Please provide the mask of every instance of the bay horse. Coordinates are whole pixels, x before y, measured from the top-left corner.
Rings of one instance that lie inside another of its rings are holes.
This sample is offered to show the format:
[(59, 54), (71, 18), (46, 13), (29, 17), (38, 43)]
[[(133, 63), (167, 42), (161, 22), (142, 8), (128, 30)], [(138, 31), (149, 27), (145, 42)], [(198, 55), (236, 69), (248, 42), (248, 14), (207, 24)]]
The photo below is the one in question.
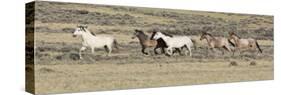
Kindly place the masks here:
[(87, 27), (88, 26), (81, 25), (79, 26), (77, 26), (77, 27), (73, 33), (73, 37), (80, 36), (82, 37), (82, 46), (79, 51), (79, 55), (80, 59), (83, 59), (81, 53), (88, 48), (90, 48), (93, 55), (95, 51), (95, 48), (104, 48), (107, 52), (107, 56), (111, 56), (110, 55), (112, 51), (112, 46), (113, 46), (118, 49), (117, 44), (117, 42), (115, 38), (109, 35), (93, 35), (93, 33), (88, 30)]
[(233, 32), (229, 32), (229, 40), (233, 40), (233, 44), (235, 45), (235, 50), (237, 49), (240, 55), (241, 52), (239, 51), (242, 49), (255, 49), (257, 48), (260, 53), (262, 53), (262, 49), (261, 49), (259, 44), (258, 44), (257, 40), (253, 39), (254, 38), (249, 38), (245, 39), (241, 38), (236, 34)]
[(206, 40), (208, 44), (208, 48), (207, 52), (208, 52), (210, 48), (213, 52), (215, 48), (221, 48), (225, 49), (222, 51), (222, 54), (224, 54), (224, 50), (228, 50), (226, 51), (231, 52), (233, 52), (230, 47), (230, 45), (234, 45), (231, 43), (230, 43), (228, 39), (224, 37), (215, 37), (211, 35), (212, 34), (206, 32), (202, 32), (202, 34), (200, 38), (201, 42), (203, 39), (207, 39)]
[(157, 54), (158, 54), (157, 49), (160, 48), (161, 48), (162, 53), (165, 53), (164, 48), (168, 48), (167, 47), (166, 43), (162, 40), (161, 39), (157, 40), (155, 40), (149, 39), (148, 35), (147, 35), (141, 30), (135, 29), (135, 32), (133, 37), (132, 38), (133, 40), (136, 36), (137, 37), (139, 41), (142, 48), (142, 50), (141, 50), (143, 54), (148, 55), (147, 51), (146, 53), (145, 50), (145, 49), (150, 47), (154, 47), (154, 53)]
[[(161, 38), (162, 39), (164, 40), (168, 47), (167, 48), (167, 53), (168, 55), (172, 55), (173, 53), (173, 48), (183, 48), (183, 47), (187, 48), (188, 52), (189, 52), (189, 56), (192, 56), (192, 52), (191, 48), (194, 44), (193, 45), (194, 40), (193, 42), (188, 36), (168, 36), (163, 33), (158, 31), (159, 32), (156, 32), (152, 38), (156, 40)], [(187, 55), (187, 51), (186, 50), (185, 55)]]

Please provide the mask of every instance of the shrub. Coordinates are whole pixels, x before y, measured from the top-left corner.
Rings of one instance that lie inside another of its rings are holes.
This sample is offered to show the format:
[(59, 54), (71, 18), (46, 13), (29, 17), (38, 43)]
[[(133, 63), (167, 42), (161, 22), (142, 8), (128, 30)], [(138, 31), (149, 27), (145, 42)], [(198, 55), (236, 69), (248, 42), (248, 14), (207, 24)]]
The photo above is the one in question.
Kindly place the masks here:
[(235, 61), (231, 61), (230, 64), (230, 66), (238, 66), (237, 62)]
[(250, 66), (254, 66), (257, 65), (256, 61), (251, 61), (250, 64)]

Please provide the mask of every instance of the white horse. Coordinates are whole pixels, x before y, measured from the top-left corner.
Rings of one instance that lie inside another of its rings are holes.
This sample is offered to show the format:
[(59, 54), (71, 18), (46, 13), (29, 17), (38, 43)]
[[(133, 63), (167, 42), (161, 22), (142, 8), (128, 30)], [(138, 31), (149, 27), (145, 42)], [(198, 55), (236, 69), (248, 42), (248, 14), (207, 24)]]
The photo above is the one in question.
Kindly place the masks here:
[(88, 48), (90, 48), (92, 53), (94, 54), (95, 50), (93, 49), (98, 48), (105, 48), (105, 49), (107, 52), (107, 56), (111, 56), (110, 55), (112, 51), (112, 47), (114, 44), (115, 48), (119, 48), (117, 46), (117, 42), (114, 38), (114, 37), (107, 35), (96, 35), (92, 33), (89, 30), (88, 32), (87, 26), (78, 26), (73, 34), (73, 37), (80, 36), (82, 36), (82, 47), (80, 48), (79, 55), (80, 59), (83, 59), (81, 53)]
[[(170, 55), (172, 55), (173, 49), (174, 48), (181, 48), (186, 47), (189, 53), (189, 56), (192, 56), (191, 48), (194, 44), (193, 45), (193, 40), (192, 40), (187, 36), (168, 36), (160, 32), (156, 32), (156, 33), (152, 38), (156, 40), (162, 38), (166, 43), (168, 47), (167, 49), (167, 53)], [(187, 51), (185, 51), (185, 55), (187, 55)]]

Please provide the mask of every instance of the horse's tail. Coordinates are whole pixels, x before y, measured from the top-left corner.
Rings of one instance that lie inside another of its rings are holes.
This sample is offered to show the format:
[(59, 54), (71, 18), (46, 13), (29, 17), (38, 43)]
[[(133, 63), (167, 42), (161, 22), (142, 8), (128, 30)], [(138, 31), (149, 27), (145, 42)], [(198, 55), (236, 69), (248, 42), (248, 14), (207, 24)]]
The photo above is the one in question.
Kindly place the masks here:
[(115, 48), (118, 49), (119, 49), (117, 40), (115, 38), (113, 42)]
[(255, 42), (257, 47), (260, 52), (261, 54), (262, 52), (262, 51), (260, 47), (260, 46), (257, 41)]
[(235, 45), (229, 38), (228, 41), (234, 48), (235, 46)]
[(197, 43), (195, 39), (191, 39), (192, 42), (195, 50), (197, 49), (196, 43), (197, 45)]

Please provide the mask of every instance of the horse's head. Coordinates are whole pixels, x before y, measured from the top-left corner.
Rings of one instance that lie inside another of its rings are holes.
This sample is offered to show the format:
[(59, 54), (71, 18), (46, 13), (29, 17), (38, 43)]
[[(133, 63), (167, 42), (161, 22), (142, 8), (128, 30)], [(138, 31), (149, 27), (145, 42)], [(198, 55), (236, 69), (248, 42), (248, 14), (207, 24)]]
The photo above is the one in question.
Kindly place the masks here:
[(202, 36), (201, 34), (200, 40), (206, 39), (207, 37), (206, 38), (207, 34), (206, 32), (202, 32)]
[(235, 40), (241, 38), (233, 32), (229, 32), (229, 38), (227, 39), (233, 40), (234, 39)]
[(132, 37), (133, 40), (134, 38), (139, 36), (140, 34), (144, 34), (142, 30), (135, 29), (135, 31)]
[(138, 34), (139, 29), (138, 31), (138, 29), (133, 30), (135, 31), (132, 37), (130, 38), (134, 39), (135, 39), (135, 38)]
[(202, 34), (200, 38), (200, 40), (207, 39), (208, 40), (214, 38), (211, 34), (206, 32), (202, 32)]
[(73, 37), (75, 37), (81, 35), (86, 32), (87, 26), (78, 25), (74, 32), (73, 33)]

